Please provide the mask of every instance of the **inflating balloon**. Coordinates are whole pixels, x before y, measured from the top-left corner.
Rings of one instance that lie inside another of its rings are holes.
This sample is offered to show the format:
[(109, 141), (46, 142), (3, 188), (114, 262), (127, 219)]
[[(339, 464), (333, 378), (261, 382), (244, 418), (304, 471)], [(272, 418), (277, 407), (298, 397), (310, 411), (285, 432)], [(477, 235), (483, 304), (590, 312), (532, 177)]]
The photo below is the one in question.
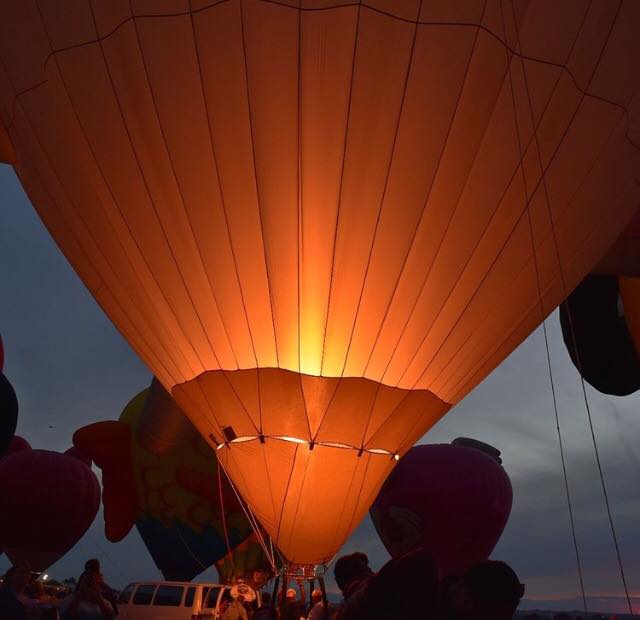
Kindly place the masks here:
[(135, 524), (156, 564), (166, 579), (188, 581), (231, 552), (252, 533), (252, 528), (224, 474), (219, 471), (215, 454), (162, 387), (155, 380), (151, 388), (140, 393), (127, 404), (118, 421), (99, 422), (79, 429), (74, 435), (74, 445), (90, 455), (103, 472), (103, 499), (106, 537), (112, 541), (121, 540)]
[(98, 511), (100, 500), (100, 487), (97, 479), (90, 468), (84, 462), (66, 454), (43, 450), (22, 449), (0, 459), (0, 546), (14, 564), (18, 562), (27, 562), (33, 570), (43, 571), (70, 550), (80, 539), (92, 523)]
[(4, 2), (0, 14), (2, 149), (51, 234), (100, 304), (208, 442), (255, 515), (291, 563), (306, 566), (329, 561), (362, 518), (398, 459), (443, 415), (498, 365), (585, 276), (630, 220), (639, 202), (640, 136), (639, 3), (526, 3), (375, 0), (365, 3), (234, 0), (204, 4), (172, 0), (148, 7), (135, 2), (36, 2)]
[(0, 455), (3, 454), (10, 444), (15, 432), (17, 426), (18, 412), (18, 401), (14, 390), (11, 384), (4, 374), (0, 373)]
[(510, 513), (512, 502), (512, 489), (508, 476), (496, 458), (494, 448), (477, 449), (484, 444), (460, 439), (449, 445), (423, 445), (412, 448), (401, 460), (384, 485), (371, 510), (372, 519), (379, 535), (390, 554), (395, 558), (416, 547), (424, 547), (431, 552), (439, 568), (441, 576), (464, 574), (472, 565), (488, 558), (504, 529)]

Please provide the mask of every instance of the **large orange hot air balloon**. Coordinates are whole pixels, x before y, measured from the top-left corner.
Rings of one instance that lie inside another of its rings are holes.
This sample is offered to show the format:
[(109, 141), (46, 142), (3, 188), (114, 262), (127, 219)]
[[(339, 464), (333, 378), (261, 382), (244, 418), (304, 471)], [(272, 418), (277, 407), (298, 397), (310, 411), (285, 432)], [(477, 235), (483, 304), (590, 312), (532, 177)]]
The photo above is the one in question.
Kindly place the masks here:
[(334, 0), (119, 0), (27, 0), (3, 4), (0, 14), (0, 111), (5, 134), (0, 144), (50, 232), (100, 304), (218, 453), (220, 460), (261, 523), (291, 564), (306, 565), (328, 562), (365, 513), (399, 456), (496, 366), (587, 273), (627, 224), (638, 204), (639, 106), (640, 2), (542, 2), (390, 0), (345, 3)]

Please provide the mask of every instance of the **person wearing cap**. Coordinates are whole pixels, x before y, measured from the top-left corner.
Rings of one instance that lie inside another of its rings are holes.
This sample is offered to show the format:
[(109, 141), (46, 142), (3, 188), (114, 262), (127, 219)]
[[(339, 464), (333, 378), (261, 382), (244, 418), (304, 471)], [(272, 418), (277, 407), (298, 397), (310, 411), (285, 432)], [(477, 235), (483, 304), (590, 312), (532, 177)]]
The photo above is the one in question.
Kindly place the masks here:
[(504, 562), (487, 560), (479, 563), (470, 568), (461, 578), (449, 578), (441, 583), (441, 607), (439, 620), (511, 620), (524, 593), (524, 588), (513, 569)]

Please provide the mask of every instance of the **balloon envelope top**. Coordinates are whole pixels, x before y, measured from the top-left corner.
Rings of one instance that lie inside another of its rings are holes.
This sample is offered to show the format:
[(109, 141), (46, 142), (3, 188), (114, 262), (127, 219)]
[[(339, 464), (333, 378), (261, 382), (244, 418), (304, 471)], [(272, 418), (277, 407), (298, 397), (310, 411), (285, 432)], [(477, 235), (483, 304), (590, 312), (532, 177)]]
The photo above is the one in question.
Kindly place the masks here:
[(192, 2), (38, 2), (4, 3), (0, 13), (0, 113), (4, 151), (49, 231), (99, 303), (212, 446), (244, 498), (290, 562), (308, 564), (328, 561), (362, 518), (394, 464), (418, 438), (511, 352), (582, 278), (629, 221), (638, 203), (638, 73), (640, 5), (632, 0), (616, 4), (464, 2), (379, 0), (346, 4), (337, 0)]

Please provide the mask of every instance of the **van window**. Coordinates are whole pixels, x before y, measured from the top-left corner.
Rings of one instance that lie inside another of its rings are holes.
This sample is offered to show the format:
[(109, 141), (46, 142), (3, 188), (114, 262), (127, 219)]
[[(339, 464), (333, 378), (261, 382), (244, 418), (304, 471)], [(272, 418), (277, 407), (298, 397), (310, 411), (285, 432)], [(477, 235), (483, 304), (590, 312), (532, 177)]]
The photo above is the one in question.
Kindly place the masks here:
[(119, 604), (128, 604), (129, 601), (135, 587), (135, 584), (129, 584), (120, 594), (118, 601)]
[[(209, 589), (209, 596), (205, 599), (205, 603), (203, 607), (208, 608), (215, 608), (217, 603), (219, 593), (221, 588), (218, 587)], [(204, 599), (204, 592), (203, 597)]]
[(154, 585), (139, 585), (135, 593), (132, 601), (134, 605), (150, 605), (156, 586)]
[(164, 585), (158, 587), (153, 601), (153, 605), (158, 606), (179, 606), (182, 599), (183, 587), (179, 586), (168, 586)]
[(195, 587), (189, 587), (186, 594), (185, 599), (184, 606), (188, 607), (192, 607), (194, 599), (195, 593)]

